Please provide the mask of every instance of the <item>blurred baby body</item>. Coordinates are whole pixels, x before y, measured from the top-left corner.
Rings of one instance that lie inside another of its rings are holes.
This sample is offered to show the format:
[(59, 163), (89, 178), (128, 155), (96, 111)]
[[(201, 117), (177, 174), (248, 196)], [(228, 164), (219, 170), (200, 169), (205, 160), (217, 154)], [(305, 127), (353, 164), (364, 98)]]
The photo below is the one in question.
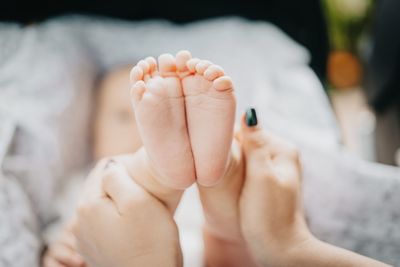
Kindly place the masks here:
[[(102, 77), (94, 91), (95, 104), (92, 117), (91, 130), (92, 157), (94, 162), (102, 158), (115, 155), (135, 152), (141, 145), (140, 137), (137, 132), (135, 120), (130, 103), (129, 96), (129, 76), (130, 66), (121, 66), (107, 73)], [(85, 179), (94, 164), (90, 165), (69, 175), (60, 186), (57, 194), (57, 198), (54, 204), (58, 212), (54, 222), (47, 227), (44, 235), (45, 241), (49, 244), (53, 243), (58, 237), (64, 225), (68, 223), (73, 217), (81, 192)]]

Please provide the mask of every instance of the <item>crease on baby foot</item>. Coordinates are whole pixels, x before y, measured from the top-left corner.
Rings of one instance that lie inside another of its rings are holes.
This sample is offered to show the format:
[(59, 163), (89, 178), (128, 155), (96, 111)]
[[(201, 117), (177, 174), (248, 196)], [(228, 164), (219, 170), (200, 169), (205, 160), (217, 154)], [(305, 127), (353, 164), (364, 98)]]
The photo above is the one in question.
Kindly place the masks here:
[(173, 78), (179, 77), (178, 73), (176, 72), (170, 71), (172, 72), (166, 72), (160, 73), (160, 76), (164, 78), (175, 77)]

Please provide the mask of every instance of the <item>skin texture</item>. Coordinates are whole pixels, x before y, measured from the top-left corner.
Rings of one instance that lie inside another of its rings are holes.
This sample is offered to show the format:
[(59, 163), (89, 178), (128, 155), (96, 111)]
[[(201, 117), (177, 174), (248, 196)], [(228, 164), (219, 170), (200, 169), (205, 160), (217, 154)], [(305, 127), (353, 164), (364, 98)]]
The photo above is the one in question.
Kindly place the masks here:
[(240, 203), (242, 229), (247, 243), (255, 257), (262, 266), (314, 266), (318, 267), (341, 266), (388, 266), (388, 265), (343, 249), (325, 243), (316, 239), (310, 232), (305, 222), (302, 206), (301, 195), (301, 167), (298, 153), (295, 147), (280, 138), (262, 131), (259, 127), (249, 128), (243, 125), (242, 129), (243, 150), (247, 164), (246, 171), (246, 178)]
[[(233, 153), (231, 162), (235, 162), (219, 185), (210, 188), (198, 186), (204, 211), (206, 215), (206, 223), (204, 231), (205, 238), (206, 258), (209, 266), (263, 266), (254, 254), (255, 249), (252, 245), (264, 235), (257, 227), (274, 223), (271, 230), (274, 234), (278, 230), (285, 233), (285, 229), (279, 230), (286, 222), (291, 223), (297, 216), (300, 222), (303, 217), (301, 203), (294, 204), (286, 200), (278, 207), (274, 198), (285, 195), (282, 190), (272, 189), (270, 194), (265, 197), (266, 190), (260, 192), (261, 188), (269, 187), (255, 179), (263, 175), (269, 175), (274, 172), (276, 163), (281, 162), (285, 155), (292, 155), (291, 163), (299, 168), (292, 170), (286, 166), (281, 167), (291, 179), (287, 180), (287, 184), (294, 187), (299, 186), (299, 182), (293, 184), (293, 181), (300, 181), (300, 171), (297, 154), (293, 146), (272, 135), (256, 129), (247, 127), (244, 123), (243, 117), (241, 130), (236, 136), (241, 144), (240, 152)], [(269, 206), (265, 209), (269, 212), (276, 211), (276, 214), (257, 213), (259, 207), (264, 204)], [(274, 159), (279, 161), (273, 163), (265, 161), (273, 154)], [(233, 257), (225, 257), (226, 253), (230, 253)], [(298, 196), (290, 196), (286, 198), (291, 199)], [(263, 196), (267, 199), (256, 199)], [(278, 148), (281, 152), (275, 152)], [(250, 149), (251, 153), (245, 153)], [(254, 233), (249, 230), (255, 229)], [(263, 216), (262, 219), (256, 216)], [(287, 213), (282, 215), (283, 211)], [(228, 252), (237, 251), (234, 253)]]
[[(238, 133), (228, 160), (229, 164), (219, 183), (213, 186), (199, 186), (200, 195), (206, 217), (204, 231), (206, 263), (209, 267), (220, 266), (361, 266), (385, 266), (384, 264), (332, 246), (317, 240), (310, 234), (304, 221), (300, 195), (301, 189), (300, 165), (297, 152), (292, 145), (256, 127), (250, 128), (242, 124), (242, 131)], [(184, 191), (166, 186), (161, 182), (146, 151), (142, 148), (134, 154), (114, 157), (115, 167), (103, 169), (109, 159), (100, 162), (90, 175), (75, 223), (74, 232), (78, 240), (71, 233), (71, 227), (67, 227), (59, 242), (50, 247), (44, 259), (45, 267), (58, 266), (80, 266), (82, 258), (76, 251), (77, 246), (89, 266), (182, 266), (182, 261), (176, 228), (173, 218), (173, 214)], [(140, 140), (135, 126), (123, 136), (119, 136), (119, 129), (126, 129), (122, 120), (120, 127), (101, 127), (96, 129), (109, 133), (97, 133), (97, 142), (108, 141), (110, 145), (97, 150), (97, 155), (112, 155), (128, 152), (134, 152), (141, 143), (129, 142), (130, 139)], [(118, 116), (107, 116), (107, 114), (118, 114), (119, 107), (115, 103), (124, 101), (129, 104), (129, 98), (107, 96), (98, 108), (111, 107), (105, 112), (97, 112), (102, 115), (97, 117), (98, 125), (108, 123), (108, 119), (117, 120)], [(112, 142), (132, 144), (131, 151), (112, 149)], [(121, 93), (110, 84), (110, 92)], [(121, 137), (110, 140), (105, 137)]]
[(298, 151), (294, 146), (270, 133), (265, 132), (257, 127), (247, 127), (242, 121), (242, 129), (240, 137), (242, 141), (243, 154), (246, 162), (245, 181), (239, 201), (240, 215), (240, 220), (243, 235), (254, 256), (261, 266), (281, 266), (281, 262), (273, 258), (280, 254), (286, 261), (284, 253), (286, 249), (306, 241), (311, 236), (305, 223), (301, 199), (301, 171)]
[[(121, 157), (110, 160), (101, 161), (89, 176), (87, 182), (81, 202), (78, 208), (76, 223), (73, 231), (77, 237), (77, 245), (80, 252), (89, 266), (106, 267), (117, 266), (121, 267), (140, 266), (182, 266), (182, 259), (177, 228), (172, 216), (177, 202), (175, 198), (166, 198), (162, 201), (163, 196), (161, 192), (165, 189), (158, 191), (150, 182), (140, 185), (131, 178), (138, 174), (148, 178), (145, 173), (137, 172), (137, 168), (143, 167), (140, 157), (127, 156), (126, 158)], [(153, 190), (159, 194), (160, 200), (153, 196), (146, 190)], [(126, 166), (135, 166), (135, 173), (130, 173)], [(174, 192), (178, 199), (181, 192)]]
[(131, 71), (131, 82), (133, 85), (131, 92), (133, 105), (138, 126), (141, 137), (148, 153), (154, 169), (161, 183), (172, 188), (184, 189), (194, 183), (195, 179), (195, 170), (193, 156), (186, 124), (185, 109), (185, 101), (180, 80), (176, 71), (175, 58), (168, 54), (163, 54), (158, 59), (158, 65), (154, 58), (150, 57), (140, 61)]
[(214, 64), (209, 61), (192, 58), (190, 52), (186, 51), (179, 51), (176, 56), (176, 60), (180, 76), (185, 97), (185, 105), (187, 124), (192, 149), (195, 163), (197, 183), (206, 186), (212, 186), (217, 184), (226, 171), (228, 163), (228, 158), (232, 143), (233, 131), (235, 117), (236, 101), (233, 89), (233, 85), (230, 77), (226, 76), (224, 70), (219, 66)]
[[(313, 266), (317, 267), (336, 266), (388, 266), (388, 265), (343, 249), (332, 246), (316, 239), (309, 231), (304, 218), (301, 197), (301, 167), (298, 152), (294, 146), (282, 139), (262, 130), (258, 127), (247, 127), (242, 118), (242, 130), (238, 136), (242, 147), (245, 168), (241, 191), (232, 186), (221, 187), (213, 192), (206, 188), (201, 189), (203, 206), (207, 195), (207, 205), (212, 206), (225, 199), (225, 203), (231, 199), (231, 205), (224, 204), (227, 209), (224, 213), (239, 214), (231, 217), (230, 224), (235, 224), (234, 218), (237, 218), (242, 238), (235, 241), (230, 238), (234, 236), (235, 230), (225, 236), (220, 235), (222, 229), (217, 228), (219, 224), (212, 224), (212, 222), (221, 222), (229, 218), (217, 212), (209, 212), (207, 225), (214, 226), (214, 231), (206, 231), (206, 256), (209, 267), (218, 266), (261, 266), (304, 267)], [(244, 252), (246, 248), (249, 253), (248, 258)], [(242, 261), (248, 259), (247, 263)]]
[[(248, 128), (244, 125), (239, 138), (242, 145), (245, 174), (240, 195), (236, 205), (224, 204), (229, 209), (239, 210), (238, 217), (233, 210), (225, 213), (233, 220), (237, 218), (239, 222), (230, 222), (239, 225), (239, 238), (224, 236), (238, 228), (234, 227), (218, 234), (218, 240), (223, 242), (215, 242), (215, 233), (211, 232), (214, 240), (207, 245), (214, 245), (215, 253), (224, 257), (209, 257), (208, 266), (321, 266), (388, 266), (382, 263), (324, 243), (313, 237), (306, 226), (300, 201), (301, 179), (300, 165), (297, 152), (291, 145), (276, 137), (257, 128)], [(145, 151), (141, 150), (133, 155), (114, 157), (112, 167), (104, 168), (108, 161), (100, 162), (88, 179), (83, 198), (78, 211), (77, 223), (74, 229), (78, 242), (78, 248), (89, 265), (98, 266), (182, 266), (178, 235), (173, 218), (173, 214), (182, 193), (165, 187), (152, 177), (145, 163), (146, 159)], [(233, 252), (240, 252), (239, 248), (248, 251), (248, 254), (234, 255)], [(238, 263), (232, 265), (232, 257), (237, 259)]]
[(140, 134), (160, 182), (167, 186), (179, 189), (185, 189), (196, 181), (201, 184), (209, 186), (216, 184), (223, 175), (226, 169), (230, 147), (231, 147), (236, 103), (231, 79), (224, 72), (222, 68), (206, 60), (192, 59), (189, 51), (179, 51), (176, 58), (169, 54), (163, 54), (158, 59), (158, 65), (154, 58), (150, 57), (140, 61), (131, 71), (132, 95), (132, 101)]
[(233, 144), (230, 159), (230, 163), (224, 176), (218, 184), (212, 187), (206, 187), (198, 184), (199, 193), (205, 217), (205, 224), (203, 229), (203, 233), (205, 248), (205, 261), (208, 267), (228, 266), (232, 267), (239, 266), (245, 266), (249, 267), (258, 266), (245, 241), (241, 230), (240, 219), (240, 213), (238, 204), (244, 182), (245, 166), (240, 144), (236, 138)]
[(45, 255), (42, 261), (42, 265), (46, 267), (87, 267), (85, 262), (81, 255), (77, 252), (78, 250), (75, 236), (72, 232), (72, 223), (65, 227), (57, 241), (50, 246)]

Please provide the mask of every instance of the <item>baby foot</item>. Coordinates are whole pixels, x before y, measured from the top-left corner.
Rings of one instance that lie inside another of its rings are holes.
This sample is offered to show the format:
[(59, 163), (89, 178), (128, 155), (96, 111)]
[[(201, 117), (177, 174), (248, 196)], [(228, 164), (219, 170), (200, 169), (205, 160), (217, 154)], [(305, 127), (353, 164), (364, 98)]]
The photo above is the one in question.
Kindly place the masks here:
[(184, 189), (191, 185), (195, 180), (195, 173), (194, 162), (186, 123), (185, 112), (185, 101), (180, 80), (176, 72), (176, 67), (175, 58), (171, 55), (165, 54), (158, 57), (158, 67), (156, 60), (150, 57), (140, 61), (131, 71), (131, 82), (133, 86), (131, 90), (131, 95), (139, 132), (151, 163), (161, 183), (167, 186), (178, 189)]
[(229, 155), (232, 143), (235, 114), (236, 102), (233, 92), (233, 85), (230, 77), (226, 76), (222, 68), (208, 61), (192, 58), (188, 51), (181, 51), (176, 56), (176, 61), (178, 72), (182, 80), (183, 92), (185, 96), (186, 116), (188, 129), (194, 160), (197, 181), (204, 186), (210, 186), (216, 184), (225, 172), (228, 162)]

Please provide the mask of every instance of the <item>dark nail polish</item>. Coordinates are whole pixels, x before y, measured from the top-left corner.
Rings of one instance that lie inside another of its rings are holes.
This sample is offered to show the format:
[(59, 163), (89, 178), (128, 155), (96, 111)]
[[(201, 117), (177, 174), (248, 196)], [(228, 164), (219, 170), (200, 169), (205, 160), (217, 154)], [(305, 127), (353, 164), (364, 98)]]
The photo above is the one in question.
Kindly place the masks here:
[(258, 124), (257, 116), (256, 114), (256, 110), (254, 108), (250, 108), (246, 110), (246, 114), (245, 118), (246, 122), (246, 125), (250, 127), (255, 126)]

